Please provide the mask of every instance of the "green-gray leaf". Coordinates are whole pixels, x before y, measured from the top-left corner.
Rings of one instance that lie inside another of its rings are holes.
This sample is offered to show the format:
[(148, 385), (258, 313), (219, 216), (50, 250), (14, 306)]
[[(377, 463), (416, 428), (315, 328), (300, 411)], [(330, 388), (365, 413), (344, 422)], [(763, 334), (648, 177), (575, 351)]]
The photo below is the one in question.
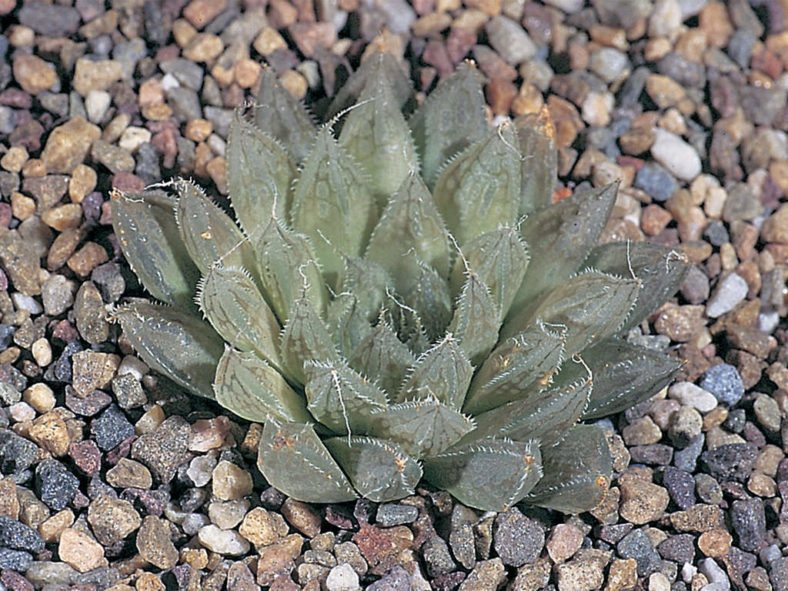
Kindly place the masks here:
[(475, 272), (470, 271), (465, 284), (456, 303), (452, 321), (447, 330), (455, 335), (467, 357), (473, 363), (481, 363), (497, 342), (500, 323), (499, 310), (488, 288)]
[(421, 400), (434, 397), (451, 408), (457, 410), (461, 408), (474, 370), (456, 338), (449, 334), (418, 358), (405, 379), (396, 398), (397, 402), (409, 400)]
[(216, 369), (214, 388), (217, 402), (241, 417), (251, 421), (264, 422), (270, 418), (282, 421), (297, 422), (306, 422), (310, 420), (303, 397), (296, 393), (283, 378), (281, 374), (252, 352), (240, 352), (227, 346)]
[(338, 503), (356, 499), (358, 495), (311, 425), (289, 422), (279, 422), (270, 420), (265, 423), (260, 441), (257, 464), (262, 474), (271, 485), (288, 496), (304, 502), (329, 503)]
[(416, 360), (406, 345), (399, 340), (394, 332), (382, 318), (378, 323), (356, 347), (349, 359), (349, 365), (370, 379), (376, 378), (385, 392), (392, 396), (398, 392), (408, 369)]
[(327, 362), (339, 360), (339, 356), (327, 326), (315, 311), (307, 296), (304, 292), (294, 303), (291, 315), (284, 327), (281, 337), (280, 350), (285, 367), (298, 383), (305, 384), (304, 364), (308, 361), (319, 360)]
[(368, 437), (339, 437), (326, 440), (325, 444), (336, 460), (342, 467), (357, 491), (366, 498), (379, 503), (393, 501), (414, 494), (415, 488), (422, 476), (422, 470), (418, 463), (410, 457), (394, 442)]
[(193, 295), (196, 284), (199, 279), (199, 270), (192, 262), (180, 237), (174, 213), (175, 200), (164, 192), (156, 190), (135, 194), (123, 194), (113, 191), (111, 203), (113, 227), (124, 254), (132, 269), (148, 292), (162, 302), (185, 309), (194, 309)]
[(112, 317), (120, 323), (124, 334), (146, 364), (173, 380), (176, 384), (194, 394), (213, 399), (212, 384), (216, 366), (223, 351), (223, 342), (207, 323), (181, 310), (141, 300), (135, 300), (116, 309)]
[(542, 210), (550, 205), (557, 177), (557, 150), (555, 140), (555, 130), (550, 119), (549, 111), (545, 105), (539, 113), (526, 114), (515, 119), (514, 124), (518, 134), (520, 151), (524, 156), (522, 160), (522, 179), (520, 197), (520, 216), (529, 215)]
[(504, 511), (520, 501), (535, 485), (542, 475), (540, 451), (536, 441), (520, 442), (491, 439), (452, 448), (440, 455), (423, 461), (425, 476), (433, 485), (448, 491), (461, 502), (468, 506), (485, 510)]

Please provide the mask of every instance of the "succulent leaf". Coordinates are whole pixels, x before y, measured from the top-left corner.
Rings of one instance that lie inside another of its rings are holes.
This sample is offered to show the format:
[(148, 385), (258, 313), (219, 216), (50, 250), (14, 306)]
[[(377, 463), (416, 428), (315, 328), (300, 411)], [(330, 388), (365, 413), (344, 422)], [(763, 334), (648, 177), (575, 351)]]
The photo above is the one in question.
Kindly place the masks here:
[(233, 209), (242, 228), (249, 236), (267, 223), (268, 216), (263, 212), (269, 212), (278, 219), (283, 220), (288, 217), (290, 188), (297, 173), (295, 165), (281, 144), (272, 137), (245, 120), (240, 113), (236, 113), (230, 127), (227, 152), (227, 178)]
[(391, 405), (372, 414), (371, 432), (378, 436), (387, 438), (400, 444), (406, 452), (416, 457), (432, 457), (444, 451), (474, 429), (474, 423), (471, 419), (433, 397), (427, 397)]
[(113, 317), (119, 322), (126, 337), (147, 365), (168, 377), (181, 387), (196, 395), (214, 399), (212, 384), (216, 367), (223, 350), (222, 340), (205, 322), (179, 309), (158, 305), (142, 300), (135, 300), (114, 310)]
[(409, 368), (415, 363), (415, 359), (409, 348), (399, 340), (391, 328), (385, 321), (381, 320), (355, 348), (349, 359), (349, 365), (370, 379), (377, 378), (380, 386), (390, 395), (397, 393)]
[(243, 418), (251, 421), (264, 422), (270, 418), (281, 421), (294, 422), (308, 422), (310, 418), (302, 396), (295, 392), (279, 372), (251, 351), (241, 352), (227, 346), (217, 366), (213, 387), (217, 402)]
[(579, 192), (528, 218), (521, 226), (522, 237), (529, 246), (531, 257), (528, 272), (528, 279), (524, 281), (511, 307), (510, 314), (516, 313), (537, 296), (554, 287), (579, 270), (585, 258), (583, 254), (595, 245), (610, 214), (617, 194), (617, 182), (601, 188)]
[(450, 333), (454, 334), (471, 363), (479, 363), (484, 360), (495, 345), (498, 339), (498, 331), (500, 327), (500, 317), (499, 310), (487, 286), (474, 271), (469, 271), (465, 284), (455, 306), (454, 315), (448, 329)]
[(327, 326), (314, 309), (307, 295), (308, 290), (304, 289), (301, 296), (296, 300), (281, 335), (280, 350), (285, 367), (298, 383), (305, 384), (304, 364), (309, 361), (318, 360), (329, 362), (338, 360), (339, 356)]
[(557, 384), (550, 388), (535, 388), (521, 393), (517, 400), (504, 404), (477, 416), (477, 428), (471, 435), (472, 439), (488, 437), (507, 438), (519, 441), (531, 439), (538, 439), (543, 447), (553, 445), (580, 419), (587, 406), (593, 383), (590, 371), (583, 376), (577, 368), (581, 362), (565, 364), (555, 379)]
[(344, 266), (342, 255), (355, 257), (361, 254), (377, 217), (376, 205), (357, 164), (333, 139), (331, 127), (325, 124), (319, 132), (313, 148), (304, 164), (293, 192), (291, 218), (294, 228), (310, 238), (329, 284), (335, 287)]
[(345, 109), (357, 103), (366, 87), (370, 84), (376, 84), (380, 81), (385, 81), (390, 86), (389, 90), (399, 111), (410, 98), (413, 92), (410, 82), (397, 59), (393, 54), (386, 52), (375, 52), (364, 59), (359, 67), (348, 79), (335, 96), (328, 113), (328, 117), (332, 118)]
[(488, 287), (496, 303), (500, 320), (506, 316), (523, 282), (530, 259), (528, 251), (516, 228), (509, 225), (482, 234), (465, 245), (461, 250), (461, 255), (455, 262), (451, 276), (452, 293), (458, 293), (465, 280), (469, 268), (473, 270)]
[(309, 114), (301, 103), (294, 98), (280, 83), (274, 71), (269, 68), (263, 68), (256, 101), (254, 122), (257, 128), (280, 141), (294, 162), (301, 163), (306, 157), (314, 140), (317, 131)]
[(421, 159), (423, 179), (428, 186), (433, 187), (440, 169), (450, 158), (483, 137), (487, 132), (487, 124), (484, 110), (483, 77), (475, 67), (468, 63), (463, 63), (431, 93), (409, 121)]
[(510, 226), (516, 223), (519, 210), (518, 196), (521, 182), (521, 156), (517, 145), (517, 139), (512, 125), (504, 122), (499, 127), (489, 130), (484, 138), (474, 143), (449, 161), (441, 171), (433, 192), (433, 198), (448, 227), (461, 246), (482, 234), (502, 226)]
[(457, 339), (448, 333), (445, 338), (421, 355), (409, 371), (396, 398), (397, 402), (414, 399), (419, 400), (434, 397), (453, 409), (461, 409), (473, 373), (473, 369)]
[(193, 309), (193, 294), (200, 273), (189, 257), (186, 248), (180, 239), (174, 214), (175, 200), (165, 192), (156, 190), (135, 194), (113, 193), (111, 203), (113, 227), (124, 254), (132, 269), (148, 292), (162, 302), (185, 309)]
[(531, 391), (536, 387), (544, 388), (552, 383), (553, 377), (563, 363), (565, 356), (566, 332), (563, 327), (547, 327), (542, 321), (537, 321), (526, 329), (503, 341), (486, 359), (472, 381), (463, 411), (476, 414), (499, 406), (520, 397), (522, 393)]
[(657, 310), (667, 299), (679, 289), (689, 267), (689, 260), (685, 254), (672, 248), (656, 244), (645, 243), (612, 243), (598, 246), (591, 251), (585, 264), (605, 272), (626, 276), (635, 276), (643, 282), (643, 288), (634, 308), (621, 328), (621, 332), (625, 332), (634, 327)]
[(379, 206), (384, 206), (389, 196), (397, 190), (407, 176), (418, 169), (418, 162), (415, 145), (409, 128), (388, 80), (380, 77), (374, 77), (367, 80), (358, 104), (348, 113), (339, 138), (339, 143), (369, 175), (369, 188), (376, 197)]
[(316, 311), (322, 315), (325, 310), (327, 297), (326, 290), (315, 254), (309, 242), (305, 237), (286, 228), (279, 220), (271, 219), (256, 244), (257, 264), (257, 272), (260, 276), (265, 298), (282, 324), (290, 317), (290, 308), (307, 286), (306, 293)]
[(555, 130), (551, 121), (548, 109), (545, 105), (538, 113), (525, 114), (515, 119), (513, 123), (518, 135), (520, 152), (524, 155), (522, 158), (520, 203), (519, 216), (529, 215), (542, 210), (550, 205), (557, 176), (557, 149), (555, 139)]
[(405, 453), (401, 447), (392, 441), (367, 437), (338, 437), (326, 440), (325, 444), (349, 478), (356, 490), (364, 497), (379, 503), (392, 501), (414, 494), (415, 488), (422, 476), (422, 469), (416, 461)]
[(283, 372), (284, 368), (279, 351), (279, 337), (281, 328), (277, 319), (248, 273), (242, 268), (218, 266), (211, 266), (198, 288), (198, 300), (200, 308), (206, 318), (223, 339), (233, 347), (242, 351), (255, 351), (278, 371)]
[(428, 190), (417, 174), (410, 174), (392, 195), (368, 244), (365, 258), (377, 262), (390, 273), (392, 277), (398, 278), (397, 290), (407, 289), (419, 279), (413, 274), (420, 274), (419, 266), (415, 263), (416, 259), (432, 267), (444, 278), (448, 273), (450, 258), (450, 246), (445, 226)]
[(666, 354), (631, 344), (616, 338), (609, 338), (583, 351), (583, 358), (590, 367), (594, 377), (594, 387), (586, 410), (583, 415), (584, 419), (598, 418), (622, 411), (651, 397), (667, 386), (681, 367), (681, 362)]
[(343, 471), (333, 458), (311, 425), (291, 422), (268, 420), (264, 425), (258, 452), (258, 467), (263, 475), (270, 484), (292, 498), (305, 502), (328, 503), (336, 503), (354, 500), (358, 496)]
[(609, 487), (612, 470), (612, 459), (603, 430), (593, 425), (576, 425), (570, 429), (564, 438), (555, 446), (542, 448), (542, 463), (544, 475), (526, 498), (526, 502), (567, 513), (578, 513), (591, 510), (601, 502)]
[(335, 433), (344, 434), (362, 433), (368, 430), (371, 414), (385, 407), (388, 402), (385, 393), (343, 362), (307, 361), (304, 365), (305, 383), (304, 388), (309, 410), (316, 419)]
[[(406, 305), (415, 312), (428, 339), (432, 342), (439, 338), (444, 334), (452, 316), (452, 301), (448, 281), (434, 269), (423, 263), (415, 262), (418, 268), (419, 274), (415, 284), (400, 292), (404, 299)], [(414, 261), (413, 257), (407, 257)]]
[(452, 448), (437, 456), (423, 460), (424, 476), (434, 485), (448, 491), (465, 505), (485, 510), (504, 511), (520, 501), (536, 484), (542, 475), (540, 449), (535, 441), (519, 442), (507, 440), (489, 439)]
[(548, 325), (564, 326), (566, 330), (566, 356), (574, 355), (590, 345), (616, 333), (623, 324), (638, 298), (642, 283), (639, 279), (624, 278), (590, 270), (573, 277), (544, 295), (536, 303), (506, 324), (503, 336), (508, 337), (521, 326), (527, 326), (541, 320)]

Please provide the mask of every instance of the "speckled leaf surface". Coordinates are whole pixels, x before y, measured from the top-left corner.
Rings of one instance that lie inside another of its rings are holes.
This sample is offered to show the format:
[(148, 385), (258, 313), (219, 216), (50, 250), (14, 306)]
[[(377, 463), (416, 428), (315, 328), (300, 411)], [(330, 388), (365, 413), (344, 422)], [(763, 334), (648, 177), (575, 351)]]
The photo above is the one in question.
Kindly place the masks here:
[(216, 367), (224, 347), (222, 341), (209, 325), (198, 318), (175, 308), (163, 306), (136, 299), (116, 309), (113, 313), (115, 320), (119, 322), (127, 339), (147, 364), (193, 394), (214, 399), (212, 384)]
[(395, 400), (398, 401), (425, 399), (432, 397), (436, 398), (453, 409), (459, 409), (464, 401), (464, 397), (473, 374), (473, 369), (458, 340), (451, 335), (447, 336), (419, 357), (408, 373)]
[(253, 352), (241, 352), (227, 346), (217, 366), (214, 382), (214, 390), (217, 402), (241, 417), (251, 421), (264, 422), (270, 418), (281, 421), (298, 422), (308, 422), (310, 418), (303, 397), (294, 391), (281, 374)]
[(285, 366), (290, 375), (301, 384), (305, 382), (304, 362), (315, 360), (332, 361), (338, 360), (339, 356), (327, 326), (314, 309), (305, 293), (294, 302), (291, 315), (285, 326), (281, 336), (280, 349)]
[(415, 488), (422, 476), (422, 469), (416, 461), (405, 453), (401, 447), (394, 442), (368, 437), (338, 437), (326, 440), (326, 446), (346, 473), (355, 488), (362, 496), (376, 502), (383, 503), (399, 499), (414, 494)]
[(349, 365), (370, 379), (376, 379), (385, 392), (391, 397), (398, 392), (408, 370), (415, 362), (415, 358), (406, 345), (399, 340), (396, 335), (386, 322), (381, 320), (358, 345), (349, 359)]
[(265, 423), (258, 450), (258, 468), (269, 483), (288, 496), (304, 502), (335, 503), (353, 500), (358, 496), (342, 470), (333, 458), (311, 425), (291, 422), (279, 422), (271, 420)]

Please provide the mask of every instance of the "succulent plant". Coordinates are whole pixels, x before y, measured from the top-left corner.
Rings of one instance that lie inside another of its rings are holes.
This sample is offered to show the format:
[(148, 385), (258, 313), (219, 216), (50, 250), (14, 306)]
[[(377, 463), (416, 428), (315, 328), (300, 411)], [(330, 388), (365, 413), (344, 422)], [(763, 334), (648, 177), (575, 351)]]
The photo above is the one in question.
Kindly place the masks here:
[(481, 75), (471, 63), (462, 65), (406, 117), (413, 96), (408, 79), (394, 56), (377, 52), (368, 57), (334, 98), (327, 123), (316, 126), (307, 111), (279, 84), (273, 71), (264, 71), (252, 122), (239, 112), (231, 125), (227, 154), (229, 196), (234, 215), (225, 212), (193, 182), (182, 180), (137, 194), (113, 194), (112, 221), (124, 253), (146, 290), (161, 303), (132, 298), (113, 312), (124, 333), (147, 364), (193, 394), (210, 398), (246, 420), (263, 423), (257, 465), (270, 484), (293, 498), (311, 502), (342, 502), (362, 496), (381, 503), (411, 495), (422, 478), (472, 507), (499, 511), (522, 501), (566, 512), (589, 510), (602, 499), (611, 475), (611, 457), (604, 430), (582, 421), (617, 412), (653, 395), (667, 384), (680, 364), (668, 355), (627, 342), (625, 337), (676, 291), (686, 269), (685, 258), (668, 248), (646, 243), (597, 244), (616, 199), (617, 185), (588, 189), (553, 203), (557, 161), (553, 130), (546, 111), (490, 126), (485, 114)]

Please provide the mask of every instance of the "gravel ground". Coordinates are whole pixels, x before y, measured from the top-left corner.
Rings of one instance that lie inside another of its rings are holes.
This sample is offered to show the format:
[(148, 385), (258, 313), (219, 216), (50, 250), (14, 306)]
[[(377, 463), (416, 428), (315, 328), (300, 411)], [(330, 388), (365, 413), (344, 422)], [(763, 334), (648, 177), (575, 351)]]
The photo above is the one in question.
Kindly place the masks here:
[[(294, 591), (525, 590), (788, 591), (788, 327), (784, 323), (788, 241), (788, 0), (544, 0), (335, 0), (58, 0), (53, 3), (0, 0), (0, 508), (0, 591), (208, 589)], [(221, 408), (190, 398), (147, 370), (109, 319), (105, 306), (142, 291), (120, 255), (110, 224), (108, 194), (111, 187), (133, 191), (173, 175), (191, 176), (219, 195), (226, 192), (224, 151), (232, 110), (250, 99), (264, 62), (275, 70), (288, 90), (322, 110), (334, 88), (373, 40), (404, 56), (418, 92), (427, 92), (463, 59), (472, 57), (489, 80), (485, 89), (491, 117), (524, 114), (549, 106), (559, 142), (560, 195), (577, 186), (622, 180), (619, 202), (604, 239), (645, 239), (682, 248), (694, 264), (679, 294), (653, 317), (642, 342), (672, 350), (685, 361), (679, 381), (653, 399), (607, 421), (617, 474), (604, 503), (593, 512), (572, 517), (521, 506), (500, 514), (480, 514), (426, 488), (398, 503), (313, 506), (287, 499), (268, 486), (254, 466), (259, 427), (221, 414)]]

